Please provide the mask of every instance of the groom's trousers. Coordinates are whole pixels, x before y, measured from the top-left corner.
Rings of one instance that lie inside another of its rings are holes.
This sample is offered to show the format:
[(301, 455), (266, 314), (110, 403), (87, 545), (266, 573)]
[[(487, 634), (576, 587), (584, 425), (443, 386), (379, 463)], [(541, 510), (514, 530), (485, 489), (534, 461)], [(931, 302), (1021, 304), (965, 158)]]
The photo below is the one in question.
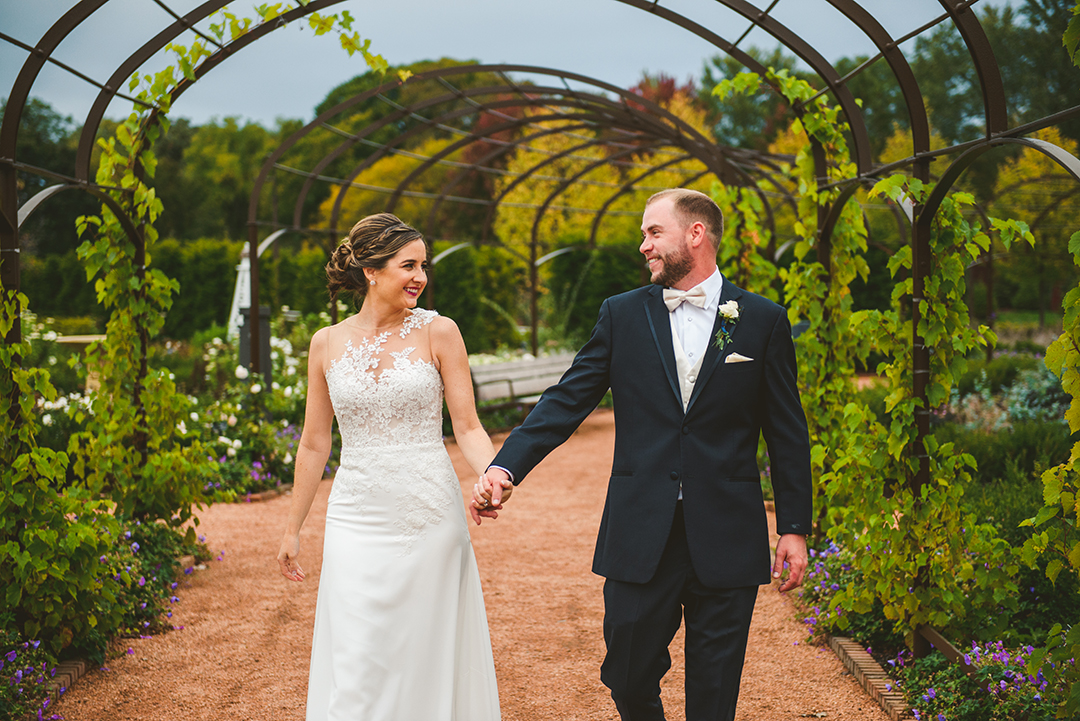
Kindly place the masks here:
[(660, 680), (671, 667), (669, 645), (685, 615), (685, 688), (687, 721), (733, 721), (750, 624), (758, 587), (716, 589), (703, 586), (694, 572), (687, 543), (681, 501), (677, 505), (674, 522), (657, 571), (651, 581), (641, 584), (607, 580), (604, 587), (605, 608), (604, 633), (607, 650), (600, 677), (609, 690), (623, 721), (664, 721), (663, 707), (660, 698)]

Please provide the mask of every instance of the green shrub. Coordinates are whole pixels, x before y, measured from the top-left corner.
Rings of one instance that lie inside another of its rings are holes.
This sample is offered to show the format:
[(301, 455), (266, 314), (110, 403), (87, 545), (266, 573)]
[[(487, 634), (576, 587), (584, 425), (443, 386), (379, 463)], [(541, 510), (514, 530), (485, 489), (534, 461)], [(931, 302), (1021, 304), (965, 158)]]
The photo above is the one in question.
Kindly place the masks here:
[(956, 389), (961, 397), (977, 392), (980, 383), (992, 394), (996, 395), (1001, 393), (1003, 389), (1011, 386), (1023, 370), (1032, 370), (1042, 365), (1042, 361), (1033, 356), (1024, 354), (998, 354), (989, 363), (982, 357), (968, 359), (967, 369), (956, 382)]
[(978, 484), (986, 485), (1009, 478), (1013, 486), (1030, 485), (1040, 496), (1036, 509), (1041, 506), (1041, 492), (1038, 482), (1030, 477), (1037, 467), (1045, 468), (1055, 466), (1068, 458), (1072, 447), (1071, 435), (1066, 425), (1059, 423), (1024, 421), (995, 432), (967, 429), (948, 423), (935, 427), (934, 433), (940, 443), (953, 442), (959, 451), (971, 454), (978, 465), (973, 475)]

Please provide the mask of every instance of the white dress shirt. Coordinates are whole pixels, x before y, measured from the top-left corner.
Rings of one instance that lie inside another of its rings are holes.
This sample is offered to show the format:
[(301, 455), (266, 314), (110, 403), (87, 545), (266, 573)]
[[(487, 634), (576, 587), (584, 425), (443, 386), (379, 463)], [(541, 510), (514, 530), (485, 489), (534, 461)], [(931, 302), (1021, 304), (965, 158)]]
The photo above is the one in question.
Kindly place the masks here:
[(723, 283), (723, 277), (717, 268), (714, 273), (696, 287), (702, 287), (706, 294), (706, 303), (704, 308), (700, 308), (690, 303), (684, 302), (669, 314), (673, 337), (678, 339), (691, 364), (695, 365), (707, 350), (718, 309)]

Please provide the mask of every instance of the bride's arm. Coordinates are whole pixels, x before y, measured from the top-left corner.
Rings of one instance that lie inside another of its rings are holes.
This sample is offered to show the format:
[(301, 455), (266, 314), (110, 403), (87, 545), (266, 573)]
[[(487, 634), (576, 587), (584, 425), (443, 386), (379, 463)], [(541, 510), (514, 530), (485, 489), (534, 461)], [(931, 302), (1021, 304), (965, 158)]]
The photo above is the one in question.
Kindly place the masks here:
[(308, 382), (304, 425), (295, 460), (294, 483), (292, 491), (290, 511), (284, 536), (277, 558), (283, 575), (291, 580), (302, 581), (305, 575), (296, 560), (299, 553), (299, 533), (314, 499), (331, 451), (332, 439), (331, 434), (334, 415), (325, 375), (327, 335), (329, 329), (324, 328), (314, 334), (311, 341), (308, 358)]
[(494, 448), (477, 415), (466, 348), (457, 325), (448, 318), (440, 317), (431, 322), (430, 331), (432, 354), (443, 380), (445, 398), (452, 422), (455, 439), (466, 460), (478, 476), (485, 472), (494, 456)]

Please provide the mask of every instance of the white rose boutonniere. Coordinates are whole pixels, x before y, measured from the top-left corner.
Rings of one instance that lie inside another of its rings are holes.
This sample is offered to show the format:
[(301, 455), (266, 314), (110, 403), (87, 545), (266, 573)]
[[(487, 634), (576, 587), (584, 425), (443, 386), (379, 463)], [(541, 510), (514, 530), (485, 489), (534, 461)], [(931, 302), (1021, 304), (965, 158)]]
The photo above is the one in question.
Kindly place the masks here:
[(733, 299), (719, 305), (718, 310), (718, 314), (720, 317), (720, 327), (715, 336), (715, 342), (718, 348), (722, 351), (730, 341), (733, 332), (740, 318), (742, 309)]

